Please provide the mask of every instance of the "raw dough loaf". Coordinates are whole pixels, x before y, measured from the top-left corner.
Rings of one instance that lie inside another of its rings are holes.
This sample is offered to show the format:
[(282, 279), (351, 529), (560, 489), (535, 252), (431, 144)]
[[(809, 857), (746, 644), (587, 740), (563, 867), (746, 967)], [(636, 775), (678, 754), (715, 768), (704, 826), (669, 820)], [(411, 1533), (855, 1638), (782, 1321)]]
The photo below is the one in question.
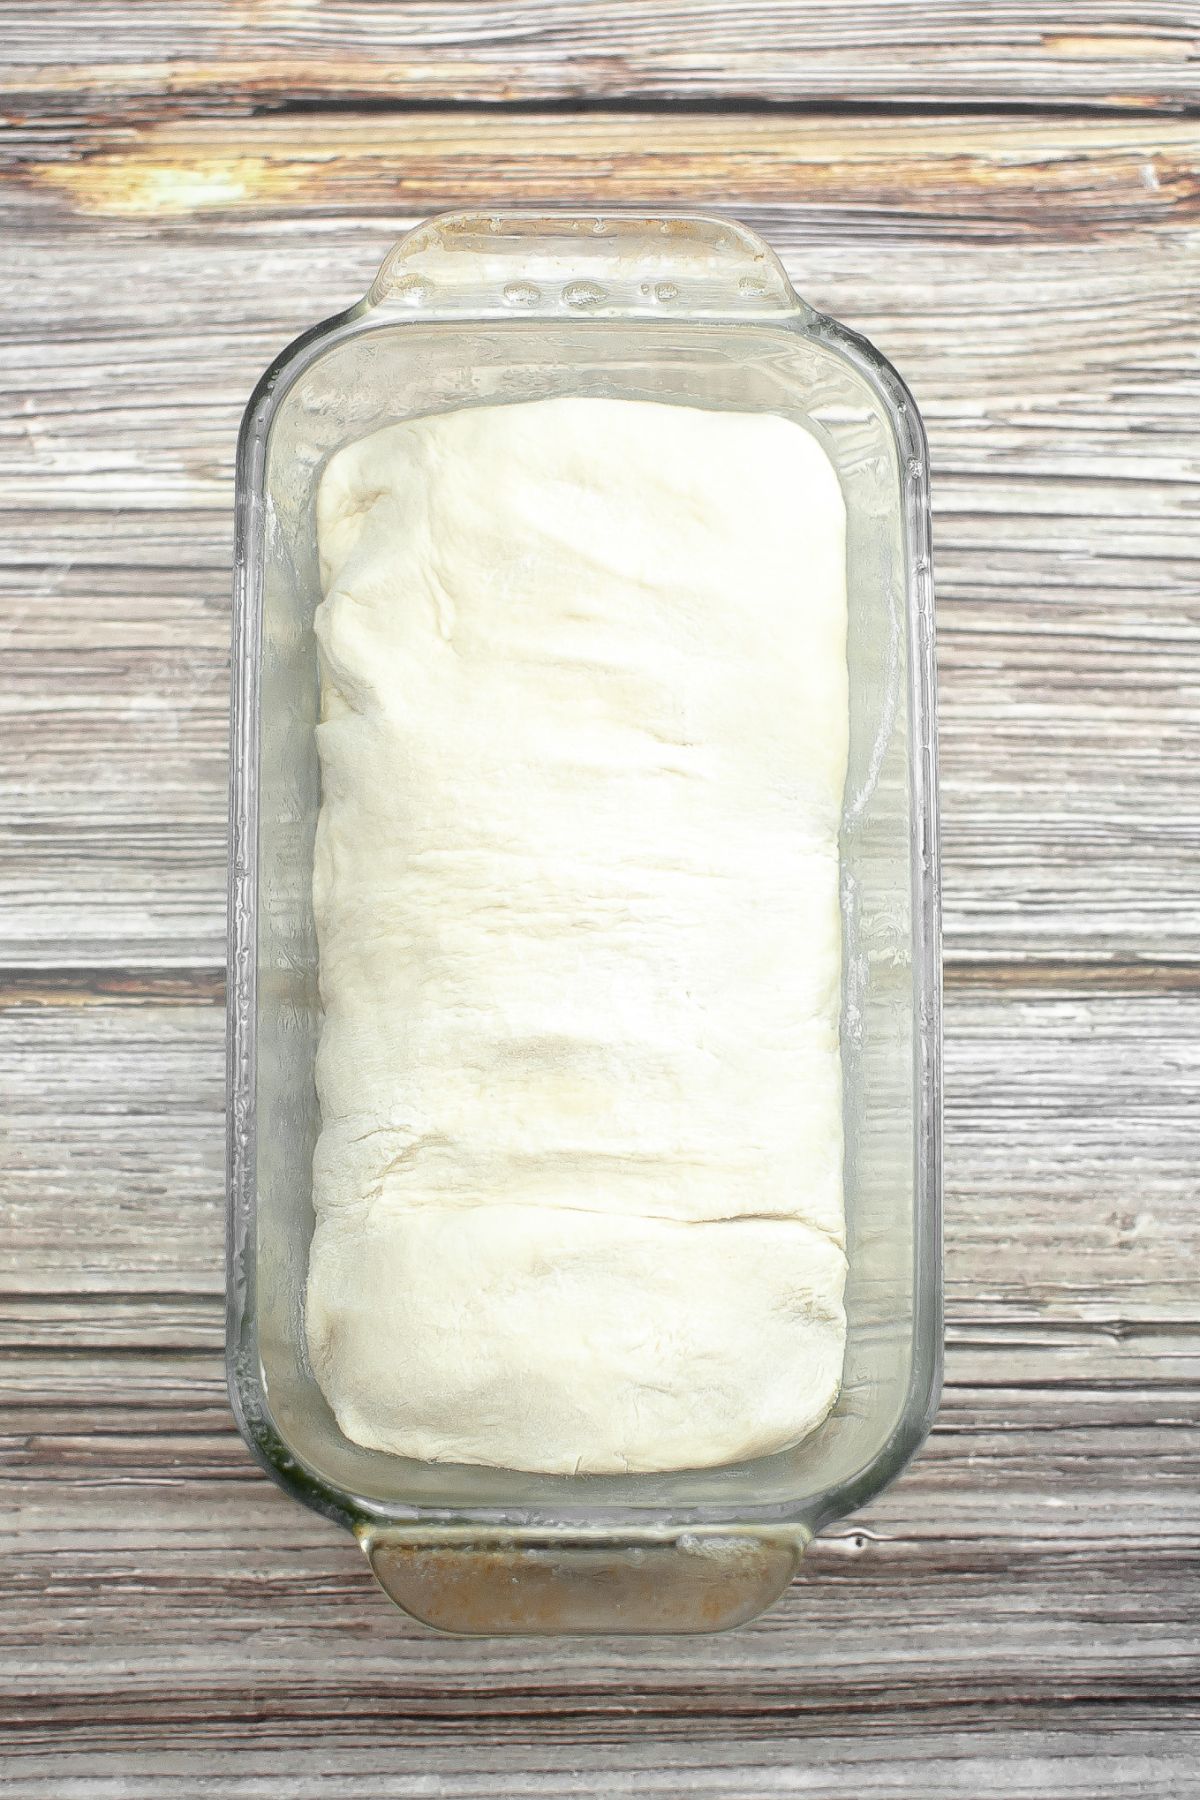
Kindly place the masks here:
[(319, 492), (322, 799), (313, 884), (325, 1019), (316, 1070), (323, 1125), (316, 1153), (307, 1328), (311, 1363), (345, 1433), (361, 1444), (412, 1457), (567, 1473), (706, 1467), (780, 1450), (812, 1431), (837, 1397), (844, 1346), (838, 835), (848, 738), (843, 500), (831, 464), (809, 431), (775, 416), (581, 397), (460, 410), (387, 428), (345, 448), (329, 462)]

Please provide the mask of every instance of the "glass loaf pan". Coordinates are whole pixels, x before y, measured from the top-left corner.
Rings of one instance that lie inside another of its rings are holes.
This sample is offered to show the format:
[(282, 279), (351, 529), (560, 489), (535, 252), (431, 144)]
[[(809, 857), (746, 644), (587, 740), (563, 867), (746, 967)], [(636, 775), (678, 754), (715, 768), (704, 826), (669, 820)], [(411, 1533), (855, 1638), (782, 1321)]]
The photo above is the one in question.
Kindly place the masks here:
[[(388, 1595), (423, 1622), (454, 1632), (689, 1631), (721, 1629), (753, 1617), (786, 1587), (812, 1534), (879, 1491), (922, 1443), (937, 1400), (941, 1364), (940, 1139), (940, 956), (932, 612), (927, 461), (921, 420), (898, 376), (869, 344), (800, 300), (772, 252), (746, 228), (715, 217), (548, 216), (447, 214), (406, 235), (389, 253), (366, 299), (298, 339), (264, 374), (244, 418), (238, 456), (229, 936), (229, 1086), (228, 1365), (234, 1409), (249, 1448), (288, 1492), (355, 1532)], [(320, 1018), (311, 894), (313, 834), (318, 807), (315, 490), (324, 461), (342, 445), (397, 419), (466, 405), (570, 393), (622, 396), (794, 415), (816, 432), (834, 462), (847, 500), (851, 746), (842, 833), (848, 1341), (843, 1389), (831, 1416), (795, 1449), (748, 1464), (682, 1475), (570, 1478), (411, 1462), (361, 1448), (342, 1436), (306, 1362), (302, 1309), (311, 1217), (311, 1158), (319, 1121), (312, 1069)]]

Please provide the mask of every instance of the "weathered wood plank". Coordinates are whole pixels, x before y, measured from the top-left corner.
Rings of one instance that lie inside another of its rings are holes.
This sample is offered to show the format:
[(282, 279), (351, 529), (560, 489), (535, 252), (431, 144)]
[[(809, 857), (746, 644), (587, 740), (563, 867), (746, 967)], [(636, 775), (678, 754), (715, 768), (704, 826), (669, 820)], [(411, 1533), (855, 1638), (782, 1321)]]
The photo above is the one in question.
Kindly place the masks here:
[[(155, 578), (145, 566), (111, 571), (90, 561), (112, 545), (108, 518), (91, 514), (63, 562), (12, 574), (1, 606), (7, 623), (0, 680), (1, 909), (5, 918), (6, 964), (79, 967), (107, 962), (120, 969), (149, 957), (190, 967), (205, 961), (209, 983), (223, 958), (228, 716), (228, 521), (221, 516), (207, 534), (210, 568), (199, 573), (180, 565)], [(9, 516), (13, 542), (31, 549), (28, 513)], [(137, 558), (137, 523), (116, 510), (117, 530), (130, 525), (128, 557)]]
[[(961, 1338), (964, 1380), (1002, 1383), (1068, 1374), (1155, 1384), (1200, 1371), (1200, 1317), (1193, 1272), (1200, 1249), (1192, 1117), (1200, 1097), (1200, 1028), (1193, 994), (1045, 996), (1002, 987), (991, 993), (973, 989), (949, 995), (946, 1054), (947, 1299), (951, 1343)], [(7, 1297), (1, 1343), (50, 1349), (65, 1342), (213, 1348), (218, 1341), (222, 1273), (223, 1026), (216, 1006), (147, 1000), (138, 1006), (98, 1000), (89, 1006), (12, 1005), (0, 1010), (0, 1058), (8, 1069), (7, 1153), (0, 1175), (0, 1288)]]
[(106, 1287), (215, 1294), (221, 1285), (223, 1213), (224, 1021), (219, 1007), (97, 1007), (81, 1010), (8, 1008), (0, 1013), (0, 1036), (11, 1058), (6, 1100), (6, 1143), (0, 1207), (0, 1281), (11, 1295), (60, 1294)]
[[(1194, 816), (1179, 802), (1197, 780), (1197, 746), (1190, 727), (1200, 687), (1200, 637), (1185, 616), (1189, 603), (1131, 588), (1110, 596), (1053, 585), (1070, 552), (988, 551), (980, 528), (978, 558), (990, 557), (985, 575), (976, 578), (959, 521), (946, 516), (939, 538), (959, 540), (943, 557), (941, 640), (947, 951), (951, 958), (1194, 955), (1198, 900), (1191, 870), (1198, 845)], [(227, 672), (225, 600), (228, 524), (220, 518), (188, 550), (213, 559), (209, 572), (165, 574), (161, 598), (145, 595), (146, 575), (125, 569), (45, 567), (34, 577), (42, 596), (14, 603), (2, 708), (9, 718), (0, 763), (6, 854), (0, 877), (11, 965), (153, 962), (213, 969), (223, 957)], [(82, 557), (106, 522), (85, 514), (70, 533)], [(1016, 593), (1023, 568), (1045, 583), (1041, 596), (997, 594), (999, 582)], [(1100, 524), (1093, 534), (1094, 563), (1125, 526)], [(945, 476), (943, 495), (968, 485)]]
[(1098, 1800), (1193, 1800), (1200, 1733), (1189, 1710), (1168, 1706), (1062, 1702), (1041, 1710), (1016, 1705), (995, 1716), (968, 1709), (947, 1719), (907, 1706), (899, 1717), (887, 1710), (789, 1729), (774, 1718), (699, 1732), (688, 1718), (666, 1734), (653, 1725), (628, 1735), (609, 1721), (584, 1719), (569, 1736), (547, 1730), (535, 1717), (521, 1731), (465, 1730), (455, 1721), (417, 1733), (406, 1719), (388, 1720), (371, 1693), (359, 1693), (352, 1716), (337, 1730), (305, 1713), (286, 1727), (267, 1714), (238, 1729), (217, 1718), (206, 1726), (175, 1714), (174, 1696), (98, 1741), (96, 1730), (52, 1727), (46, 1737), (10, 1737), (14, 1774), (8, 1791), (26, 1800), (276, 1800), (281, 1793), (303, 1795), (305, 1800), (497, 1800), (635, 1800), (796, 1800), (817, 1793), (831, 1800), (925, 1800), (932, 1794), (964, 1800)]
[[(1200, 1536), (1199, 1383), (1121, 1388), (1080, 1385), (981, 1386), (957, 1378), (955, 1354), (942, 1407), (928, 1444), (898, 1484), (820, 1541), (822, 1554), (883, 1556), (888, 1565), (918, 1554), (944, 1572), (994, 1569), (1016, 1550), (1033, 1558), (1079, 1559), (1193, 1550)], [(147, 1504), (155, 1514), (154, 1537), (163, 1553), (182, 1559), (220, 1550), (228, 1539), (223, 1507), (232, 1505), (246, 1529), (298, 1548), (328, 1541), (328, 1526), (275, 1490), (251, 1461), (232, 1425), (218, 1355), (173, 1351), (156, 1358), (122, 1358), (96, 1350), (85, 1364), (61, 1352), (36, 1353), (5, 1363), (0, 1381), (4, 1409), (0, 1541), (22, 1556), (21, 1568), (45, 1567), (91, 1524), (100, 1553), (124, 1560), (145, 1543)], [(1147, 1597), (1172, 1609), (1178, 1597)]]
[(200, 119), (49, 137), (17, 129), (9, 138), (7, 192), (59, 200), (78, 214), (170, 219), (198, 214), (417, 211), (441, 205), (492, 205), (519, 193), (521, 204), (672, 205), (801, 205), (805, 214), (853, 207), (858, 224), (914, 219), (957, 238), (1082, 238), (1114, 231), (1196, 223), (1200, 125), (1191, 119), (921, 118), (617, 114), (430, 113), (360, 117), (335, 113), (238, 121)]
[[(351, 1542), (277, 1493), (249, 1463), (226, 1410), (220, 1366), (219, 1231), (214, 1210), (175, 1176), (207, 1158), (219, 1188), (219, 1013), (169, 1001), (9, 1008), (5, 1062), (25, 1072), (13, 1122), (18, 1192), (41, 1218), (42, 1248), (9, 1190), (2, 1195), (26, 1287), (48, 1254), (57, 1291), (5, 1306), (23, 1354), (3, 1360), (0, 1510), (5, 1742), (22, 1793), (43, 1792), (49, 1763), (92, 1784), (119, 1767), (126, 1792), (171, 1793), (169, 1755), (187, 1744), (222, 1794), (267, 1732), (282, 1770), (304, 1770), (307, 1749), (324, 1744), (369, 1787), (409, 1756), (415, 1792), (458, 1794), (466, 1752), (503, 1762), (507, 1793), (531, 1745), (550, 1743), (574, 1766), (594, 1754), (596, 1783), (641, 1754), (695, 1792), (686, 1747), (706, 1743), (746, 1791), (782, 1792), (794, 1759), (766, 1771), (760, 1760), (790, 1729), (848, 1793), (919, 1792), (896, 1759), (913, 1706), (920, 1708), (928, 1754), (948, 1757), (943, 1792), (960, 1792), (961, 1763), (941, 1741), (955, 1727), (987, 1733), (989, 1781), (1004, 1792), (1007, 1727), (1054, 1720), (1081, 1734), (1129, 1732), (1140, 1696), (1150, 1746), (1194, 1691), (1200, 1335), (1177, 1316), (1191, 1368), (1161, 1355), (1163, 1339), (1117, 1317), (1140, 1277), (1181, 1316), (1164, 1252), (1188, 1261), (1194, 1209), (1162, 1207), (1155, 1183), (1182, 1197), (1183, 1091), (1150, 1092), (1140, 1071), (1160, 1036), (1178, 1065), (1181, 1043), (1200, 1053), (1187, 997), (1012, 1000), (973, 992), (950, 1012), (951, 1334), (946, 1401), (927, 1450), (895, 1488), (817, 1545), (785, 1604), (751, 1631), (701, 1645), (601, 1646), (459, 1645), (422, 1637), (383, 1607)], [(1010, 1265), (1022, 1291), (1001, 1299), (992, 1267), (1006, 1252), (1015, 1115), (1030, 1116), (1016, 1172), (1028, 1208)], [(63, 1243), (61, 1174), (23, 1165), (23, 1147), (43, 1145), (50, 1122), (74, 1160), (71, 1239)], [(184, 1291), (133, 1293), (148, 1243), (162, 1246)], [(1025, 1071), (992, 1082), (988, 1057), (1032, 1042), (1040, 1053)], [(1075, 1315), (1073, 1385), (1064, 1385), (1053, 1325)], [(1131, 1283), (1095, 1295), (1089, 1268), (1124, 1266)], [(1130, 1166), (1152, 1217), (1121, 1218)], [(872, 1757), (847, 1764), (831, 1721), (854, 1743), (869, 1732)], [(126, 1318), (125, 1355), (96, 1348), (117, 1315)], [(1034, 1104), (1058, 1076), (1077, 1100)], [(553, 1761), (528, 1791), (557, 1798)], [(37, 1352), (39, 1297), (55, 1327)], [(1171, 1764), (1146, 1749), (1162, 1793)], [(133, 1212), (114, 1214), (112, 1169)], [(968, 1067), (996, 1110), (976, 1109)], [(374, 1763), (362, 1738), (365, 1705), (373, 1722)], [(170, 1736), (164, 1724), (163, 1667), (170, 1672)], [(459, 1760), (442, 1762), (449, 1729)], [(1084, 1304), (1060, 1287), (1075, 1275)], [(1162, 1108), (1175, 1130), (1150, 1129)]]
[(271, 1729), (284, 1747), (319, 1738), (353, 1749), (367, 1700), (379, 1730), (435, 1758), (446, 1727), (510, 1754), (533, 1734), (573, 1753), (602, 1737), (611, 1752), (658, 1732), (667, 1741), (738, 1742), (748, 1761), (781, 1730), (852, 1724), (891, 1739), (914, 1706), (931, 1732), (958, 1722), (985, 1728), (1071, 1703), (1101, 1707), (1116, 1695), (1165, 1722), (1172, 1702), (1188, 1711), (1197, 1672), (1197, 1388), (1143, 1395), (1045, 1389), (966, 1391), (951, 1385), (927, 1452), (887, 1495), (813, 1545), (800, 1580), (779, 1609), (746, 1631), (700, 1644), (564, 1642), (550, 1660), (535, 1643), (460, 1644), (425, 1636), (383, 1606), (351, 1541), (280, 1494), (254, 1470), (233, 1432), (214, 1359), (175, 1356), (150, 1365), (94, 1358), (83, 1372), (74, 1358), (26, 1360), (4, 1379), (9, 1439), (0, 1470), (0, 1532), (5, 1542), (0, 1660), (12, 1668), (3, 1703), (10, 1753), (56, 1749), (79, 1757), (161, 1737), (162, 1668), (170, 1668), (172, 1732), (206, 1754)]
[(1079, 0), (1070, 7), (1020, 0), (997, 6), (857, 0), (833, 8), (823, 0), (512, 0), (502, 6), (418, 0), (377, 8), (362, 0), (332, 8), (256, 0), (193, 0), (159, 13), (122, 0), (89, 5), (86, 34), (68, 0), (32, 8), (7, 0), (0, 13), (9, 66), (1, 92), (13, 108), (28, 107), (51, 119), (275, 106), (292, 103), (577, 101), (581, 98), (745, 102), (1001, 105), (1170, 108), (1194, 103), (1200, 91), (1200, 52), (1194, 8), (1185, 0), (1134, 6), (1126, 0)]
[[(1125, 1317), (1099, 1307), (1091, 1320), (1025, 1316), (1016, 1306), (1010, 1318), (993, 1298), (982, 1312), (958, 1305), (946, 1328), (950, 1381), (978, 1387), (1057, 1383), (1118, 1388), (1160, 1383), (1168, 1387), (1200, 1385), (1200, 1344), (1194, 1317)], [(186, 1349), (219, 1360), (224, 1324), (224, 1297), (184, 1290), (137, 1292), (75, 1289), (62, 1293), (5, 1297), (0, 1326), (0, 1358), (9, 1362), (52, 1353), (77, 1358), (82, 1365), (101, 1354), (154, 1365)]]
[[(1006, 1729), (1103, 1730), (1112, 1757), (1124, 1733), (1195, 1724), (1197, 1536), (1195, 1390), (1145, 1399), (1036, 1392), (961, 1394), (952, 1388), (927, 1452), (890, 1493), (813, 1545), (800, 1579), (778, 1609), (745, 1631), (701, 1643), (576, 1641), (557, 1644), (445, 1642), (420, 1633), (384, 1606), (349, 1538), (288, 1501), (254, 1471), (232, 1432), (212, 1365), (176, 1360), (163, 1373), (96, 1361), (81, 1382), (75, 1364), (38, 1363), (27, 1389), (10, 1393), (11, 1444), (0, 1486), (8, 1549), (0, 1573), (0, 1663), (10, 1670), (1, 1709), (10, 1771), (42, 1776), (52, 1753), (95, 1780), (111, 1759), (140, 1755), (147, 1780), (165, 1752), (188, 1746), (210, 1772), (270, 1741), (288, 1771), (317, 1743), (332, 1752), (331, 1768), (424, 1779), (412, 1792), (459, 1794), (458, 1776), (472, 1755), (502, 1757), (506, 1787), (537, 1745), (614, 1770), (649, 1746), (647, 1769), (691, 1777), (687, 1746), (705, 1745), (744, 1781), (791, 1731), (826, 1793), (926, 1793), (893, 1764), (915, 1711), (941, 1792), (967, 1794), (949, 1737), (956, 1728), (988, 1733), (988, 1754), (1002, 1770)], [(1172, 1771), (1152, 1735), (1145, 1754), (1161, 1783)], [(532, 1791), (558, 1797), (553, 1759)], [(1012, 1793), (1071, 1792), (1034, 1783)], [(441, 1761), (451, 1732), (459, 1762)]]

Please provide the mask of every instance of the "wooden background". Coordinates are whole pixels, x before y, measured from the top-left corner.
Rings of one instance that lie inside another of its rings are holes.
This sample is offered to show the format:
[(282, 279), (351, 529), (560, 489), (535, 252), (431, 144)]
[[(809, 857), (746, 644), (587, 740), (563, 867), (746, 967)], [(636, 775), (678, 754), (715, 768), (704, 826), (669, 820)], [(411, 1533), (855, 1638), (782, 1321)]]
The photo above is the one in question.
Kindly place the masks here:
[[(1200, 1082), (1199, 775), (1200, 11), (1194, 2), (627, 0), (413, 0), (14, 1), (3, 5), (0, 484), (3, 567), (0, 1065), (3, 1069), (0, 1791), (34, 1800), (443, 1796), (472, 1800), (637, 1796), (1191, 1800), (1200, 1790), (1200, 1215), (1195, 1117)], [(948, 1351), (945, 1402), (926, 1452), (891, 1492), (819, 1541), (784, 1604), (726, 1639), (462, 1644), (425, 1637), (385, 1606), (351, 1540), (281, 1496), (249, 1462), (226, 1411), (221, 1362), (223, 888), (232, 455), (239, 413), (259, 371), (290, 335), (359, 295), (392, 238), (420, 215), (466, 201), (724, 207), (767, 234), (809, 299), (869, 334), (910, 379), (930, 425), (935, 476), (944, 775)]]

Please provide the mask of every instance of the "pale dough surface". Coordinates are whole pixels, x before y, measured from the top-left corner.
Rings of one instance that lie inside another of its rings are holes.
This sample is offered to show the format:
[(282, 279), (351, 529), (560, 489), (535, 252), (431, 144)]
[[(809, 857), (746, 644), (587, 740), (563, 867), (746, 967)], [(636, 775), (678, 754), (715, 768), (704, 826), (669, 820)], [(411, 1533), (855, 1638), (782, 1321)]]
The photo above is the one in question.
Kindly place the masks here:
[(837, 1397), (844, 1346), (838, 835), (848, 736), (844, 508), (834, 469), (809, 431), (775, 416), (581, 397), (460, 410), (389, 427), (345, 448), (328, 463), (319, 492), (322, 799), (313, 876), (324, 1020), (317, 1071), (321, 1121), (306, 1325), (312, 1365), (344, 1431), (357, 1442), (407, 1456), (566, 1473), (705, 1467), (786, 1448), (814, 1428)]

